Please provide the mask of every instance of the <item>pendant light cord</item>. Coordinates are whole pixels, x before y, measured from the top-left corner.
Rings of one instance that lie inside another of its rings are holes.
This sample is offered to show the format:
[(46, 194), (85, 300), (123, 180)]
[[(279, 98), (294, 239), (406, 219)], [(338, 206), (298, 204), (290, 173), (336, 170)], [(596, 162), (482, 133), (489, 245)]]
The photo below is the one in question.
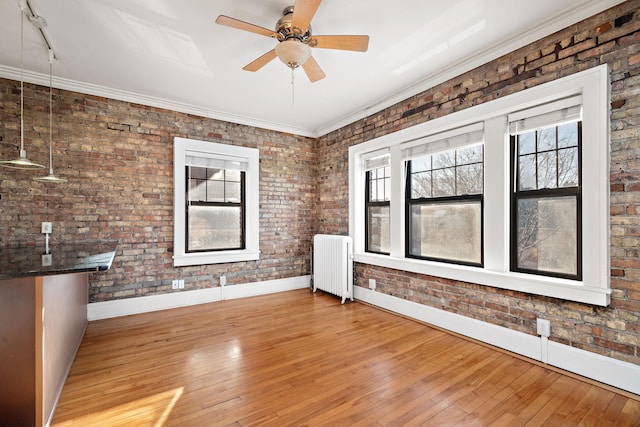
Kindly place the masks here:
[(53, 56), (53, 52), (51, 49), (48, 51), (49, 55), (49, 59), (50, 77), (49, 82), (50, 86), (49, 97), (49, 164), (50, 174), (53, 175), (52, 152), (52, 72)]
[(21, 142), (20, 150), (21, 156), (24, 151), (24, 93), (23, 64), (23, 42), (24, 11), (21, 9), (21, 26), (20, 49), (21, 53), (20, 60), (20, 69), (21, 91), (21, 96), (20, 100), (21, 104), (21, 136), (20, 134)]

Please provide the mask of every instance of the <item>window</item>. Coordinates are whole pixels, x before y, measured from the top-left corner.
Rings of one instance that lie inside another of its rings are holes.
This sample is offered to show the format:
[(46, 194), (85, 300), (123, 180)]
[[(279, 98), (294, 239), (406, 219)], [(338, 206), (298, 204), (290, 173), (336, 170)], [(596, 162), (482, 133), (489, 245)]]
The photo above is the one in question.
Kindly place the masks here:
[[(534, 128), (525, 125), (528, 119), (511, 122), (511, 142), (512, 156), (511, 175), (513, 180), (511, 202), (511, 270), (580, 280), (582, 276), (581, 259), (582, 249), (581, 226), (581, 184), (580, 167), (582, 132), (582, 124), (580, 120), (580, 105), (546, 113), (549, 122), (555, 122), (555, 116), (564, 115), (562, 122), (555, 124), (540, 123)], [(542, 115), (530, 119), (540, 122)], [(579, 104), (581, 99), (573, 98), (573, 102)], [(553, 105), (546, 108), (554, 109)]]
[(389, 213), (390, 207), (389, 203), (390, 183), (389, 166), (366, 171), (366, 183), (367, 187), (365, 191), (366, 197), (366, 250), (369, 252), (389, 254)]
[[(609, 176), (608, 67), (603, 65), (406, 128), (349, 148), (350, 233), (354, 240), (354, 260), (360, 263), (603, 306), (610, 301), (609, 236)], [(382, 176), (388, 205), (388, 252), (371, 251), (372, 229), (368, 212), (373, 182)], [(373, 154), (385, 152), (389, 157), (388, 169), (380, 176), (361, 166)]]
[(365, 234), (365, 250), (372, 253), (389, 254), (389, 219), (390, 209), (389, 196), (391, 192), (390, 183), (390, 179), (389, 156), (387, 152), (382, 153), (371, 153), (364, 161), (364, 170), (366, 174), (365, 205), (365, 214), (366, 218), (365, 225), (366, 229)]
[(179, 138), (175, 138), (174, 147), (174, 186), (174, 265), (193, 265), (240, 261), (258, 259), (258, 150), (250, 148)]
[[(411, 257), (474, 265), (482, 265), (482, 204), (483, 182), (483, 147), (480, 142), (460, 148), (424, 155), (408, 161), (407, 165), (406, 194), (407, 205), (406, 212), (406, 255)], [(474, 138), (479, 139), (483, 136), (480, 130)]]
[[(240, 170), (197, 166), (189, 164), (186, 167), (187, 180), (186, 193), (186, 252), (190, 252), (237, 249), (245, 249), (245, 172)], [(197, 162), (198, 158), (192, 158)]]

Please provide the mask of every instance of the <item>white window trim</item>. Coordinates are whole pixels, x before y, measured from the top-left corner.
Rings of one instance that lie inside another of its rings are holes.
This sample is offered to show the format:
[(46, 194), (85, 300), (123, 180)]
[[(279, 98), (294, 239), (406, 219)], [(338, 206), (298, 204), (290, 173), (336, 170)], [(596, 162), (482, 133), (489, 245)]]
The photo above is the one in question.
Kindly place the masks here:
[[(357, 262), (495, 287), (603, 306), (610, 304), (609, 213), (609, 91), (608, 68), (606, 64), (547, 83), (356, 145), (349, 148), (349, 231), (354, 241), (354, 258)], [(581, 94), (583, 103), (582, 188), (583, 280), (579, 281), (529, 274), (511, 272), (509, 268), (509, 209), (510, 191), (509, 132), (507, 118), (510, 113)], [(484, 122), (485, 159), (484, 226), (484, 267), (470, 267), (437, 262), (411, 259), (404, 256), (405, 221), (404, 178), (402, 144), (479, 122)], [(389, 149), (391, 162), (390, 256), (364, 252), (364, 174), (361, 167), (361, 156), (372, 151)]]
[[(174, 266), (182, 266), (225, 263), (254, 260), (259, 259), (259, 149), (243, 147), (176, 137), (174, 143)], [(218, 157), (222, 159), (237, 158), (247, 159), (248, 165), (245, 175), (245, 249), (191, 253), (185, 253), (185, 198), (186, 178), (185, 173), (186, 157), (189, 152), (200, 152), (205, 157)]]

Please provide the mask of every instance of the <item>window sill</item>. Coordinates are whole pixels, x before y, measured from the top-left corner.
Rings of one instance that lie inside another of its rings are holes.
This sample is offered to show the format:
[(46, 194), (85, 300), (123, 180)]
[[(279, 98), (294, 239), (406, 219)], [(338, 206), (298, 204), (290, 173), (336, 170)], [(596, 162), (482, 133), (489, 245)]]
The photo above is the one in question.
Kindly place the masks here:
[(510, 272), (488, 270), (483, 268), (449, 264), (403, 258), (367, 253), (356, 253), (353, 258), (356, 262), (410, 272), (494, 287), (567, 300), (602, 306), (607, 306), (610, 301), (610, 289), (587, 286), (583, 282), (563, 279)]
[(214, 264), (227, 263), (244, 261), (257, 260), (259, 259), (260, 251), (243, 250), (238, 251), (227, 251), (198, 253), (191, 253), (174, 256), (174, 267), (183, 266)]

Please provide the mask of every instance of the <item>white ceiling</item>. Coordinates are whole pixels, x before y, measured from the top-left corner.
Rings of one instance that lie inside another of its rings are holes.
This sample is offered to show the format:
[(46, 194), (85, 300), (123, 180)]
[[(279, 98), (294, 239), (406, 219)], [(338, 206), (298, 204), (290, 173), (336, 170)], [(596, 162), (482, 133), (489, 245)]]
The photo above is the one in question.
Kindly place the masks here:
[[(28, 0), (35, 14), (44, 17), (48, 24), (44, 30), (57, 57), (53, 64), (54, 87), (146, 104), (223, 120), (314, 137), (323, 135), (475, 67), (617, 4), (623, 0), (416, 0), (373, 1), (369, 0), (323, 0), (311, 23), (314, 35), (369, 34), (369, 50), (365, 53), (313, 48), (313, 55), (328, 77), (311, 84), (301, 68), (296, 70), (293, 89), (290, 70), (277, 59), (255, 73), (243, 71), (242, 67), (273, 48), (278, 41), (267, 37), (214, 24), (215, 17), (222, 14), (271, 29), (292, 0)], [(18, 0), (1, 0), (0, 5), (0, 76), (20, 80), (20, 9)], [(34, 26), (24, 20), (24, 81), (48, 85), (48, 55), (43, 41)]]

